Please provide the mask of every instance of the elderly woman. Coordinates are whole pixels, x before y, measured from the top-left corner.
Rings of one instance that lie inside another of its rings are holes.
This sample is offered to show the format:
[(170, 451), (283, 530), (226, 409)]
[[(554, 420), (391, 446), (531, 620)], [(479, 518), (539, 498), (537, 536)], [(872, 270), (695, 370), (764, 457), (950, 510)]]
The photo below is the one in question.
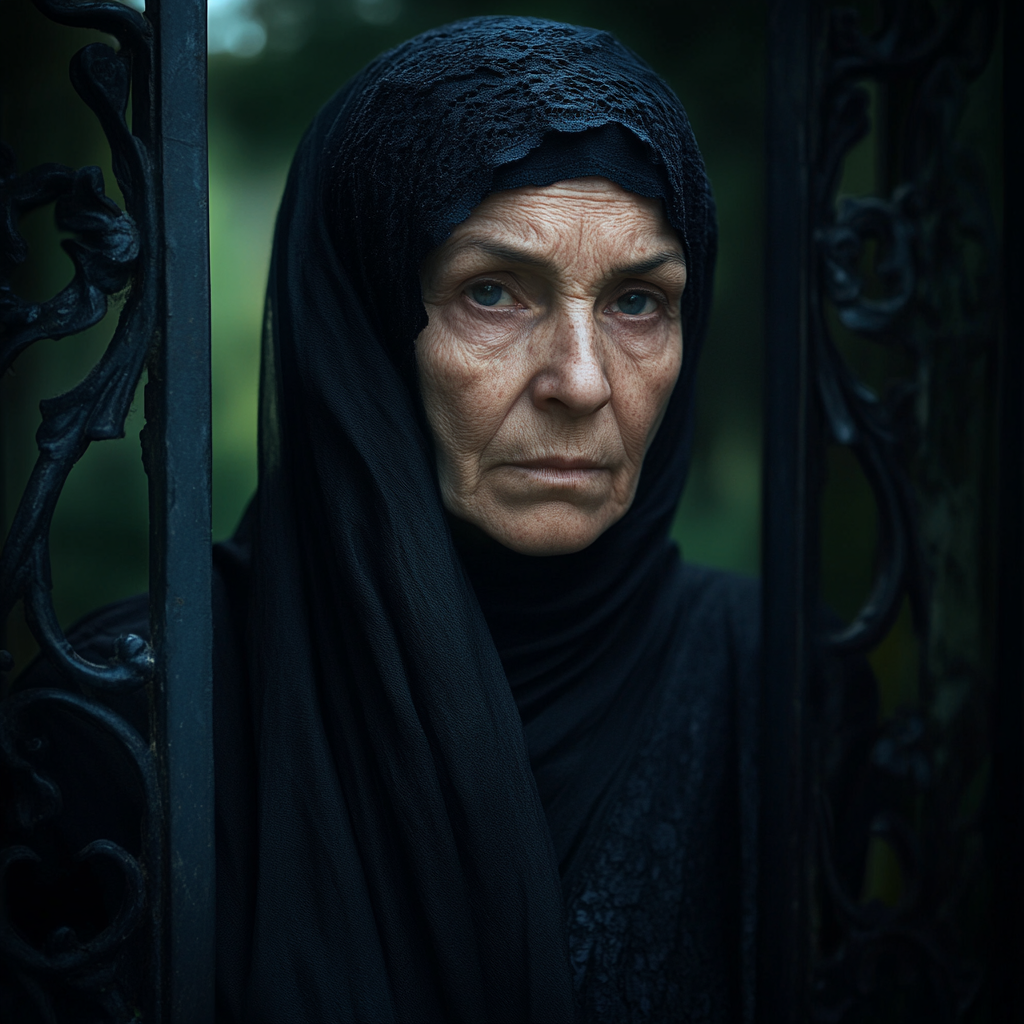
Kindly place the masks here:
[(219, 643), (217, 751), (220, 996), (225, 1017), (241, 1021), (572, 1021), (578, 1009), (585, 1021), (740, 1020), (750, 996), (751, 686), (757, 615), (751, 586), (682, 563), (668, 532), (688, 466), (696, 362), (710, 305), (716, 230), (712, 198), (691, 128), (677, 98), (650, 69), (606, 33), (528, 19), (475, 19), (430, 32), (377, 59), (326, 105), (299, 146), (278, 219), (269, 284), (263, 363), (259, 491), (242, 537), (244, 571), (223, 551), (223, 623), (235, 626)]
[[(324, 106), (298, 149), (279, 214), (269, 283), (262, 369), (259, 491), (235, 539), (215, 552), (218, 1011), (225, 1022), (513, 1022), (742, 1021), (752, 1008), (754, 783), (752, 747), (758, 610), (753, 585), (683, 563), (668, 533), (688, 467), (696, 365), (710, 305), (716, 232), (713, 203), (699, 152), (680, 101), (647, 66), (605, 33), (526, 18), (471, 19), (424, 34), (377, 59)], [(144, 627), (107, 617), (109, 635)]]

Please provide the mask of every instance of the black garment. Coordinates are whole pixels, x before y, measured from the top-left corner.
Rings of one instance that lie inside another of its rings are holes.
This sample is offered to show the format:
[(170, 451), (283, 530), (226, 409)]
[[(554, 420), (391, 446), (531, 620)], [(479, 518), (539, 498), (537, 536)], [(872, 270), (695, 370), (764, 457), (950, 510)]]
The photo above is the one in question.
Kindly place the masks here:
[[(754, 764), (756, 636), (750, 625), (758, 619), (756, 583), (711, 570), (687, 566), (676, 576), (680, 634), (658, 703), (645, 718), (640, 745), (615, 783), (565, 885), (565, 916), (572, 976), (581, 1020), (590, 1024), (735, 1022), (752, 1020), (755, 785)], [(255, 763), (252, 731), (238, 725), (247, 718), (244, 690), (224, 683), (237, 678), (236, 662), (245, 631), (250, 556), (244, 523), (236, 540), (215, 547), (215, 742), (217, 757), (218, 827), (219, 975), (243, 956), (224, 935), (224, 922), (247, 900), (236, 865), (246, 859), (245, 834), (224, 825), (255, 813), (254, 794), (244, 775)], [(121, 792), (111, 782), (132, 780), (132, 772), (112, 773), (103, 737), (61, 732), (68, 722), (47, 731), (67, 757), (62, 766), (48, 769), (66, 794), (72, 778), (84, 793), (104, 792), (102, 819), (59, 818), (68, 859), (93, 838), (114, 839), (131, 851), (138, 842), (139, 797), (130, 787)], [(94, 662), (113, 658), (117, 638), (127, 633), (149, 635), (145, 596), (103, 609), (79, 623), (72, 636), (76, 650)], [(145, 736), (149, 725), (144, 693), (118, 699), (116, 708)], [(44, 662), (37, 662), (23, 682), (36, 686), (62, 686), (60, 675)], [(285, 1020), (319, 1021), (300, 1006)], [(71, 798), (69, 809), (96, 809), (93, 800)], [(837, 716), (847, 727), (857, 715)], [(221, 1005), (220, 1020), (233, 1020)], [(269, 1019), (255, 1010), (248, 1019)]]
[[(653, 72), (606, 33), (530, 19), (470, 20), (425, 34), (374, 61), (322, 110), (299, 147), (279, 214), (269, 282), (261, 391), (259, 490), (241, 533), (217, 553), (216, 719), (218, 1008), (223, 1021), (508, 1021), (736, 1020), (750, 1013), (754, 806), (751, 752), (757, 609), (751, 585), (684, 566), (667, 534), (688, 466), (695, 371), (709, 304), (716, 240), (713, 204), (697, 146), (679, 101)], [(599, 173), (641, 194), (659, 196), (687, 257), (683, 368), (628, 513), (588, 549), (570, 556), (529, 559), (448, 523), (438, 494), (432, 446), (416, 388), (413, 340), (427, 322), (417, 282), (422, 259), (493, 189)]]
[[(222, 902), (219, 926), (223, 1010), (237, 1020), (568, 1021), (574, 1013), (557, 858), (576, 848), (656, 708), (680, 642), (677, 557), (666, 535), (685, 475), (695, 359), (704, 328), (715, 239), (713, 209), (699, 153), (679, 101), (651, 71), (607, 34), (527, 19), (477, 19), (427, 33), (376, 60), (323, 109), (299, 147), (279, 214), (270, 275), (260, 431), (260, 478), (253, 523), (252, 590), (236, 704), (252, 723), (252, 765), (218, 756), (219, 872), (237, 881), (238, 900)], [(522, 160), (554, 132), (578, 133), (618, 124), (646, 145), (668, 184), (665, 209), (684, 246), (690, 278), (682, 301), (686, 362), (628, 515), (587, 550), (561, 559), (488, 558), (497, 593), (470, 586), (441, 508), (429, 435), (416, 396), (412, 342), (427, 321), (417, 285), (421, 260), (492, 190), (494, 168)], [(526, 748), (534, 752), (541, 796)]]

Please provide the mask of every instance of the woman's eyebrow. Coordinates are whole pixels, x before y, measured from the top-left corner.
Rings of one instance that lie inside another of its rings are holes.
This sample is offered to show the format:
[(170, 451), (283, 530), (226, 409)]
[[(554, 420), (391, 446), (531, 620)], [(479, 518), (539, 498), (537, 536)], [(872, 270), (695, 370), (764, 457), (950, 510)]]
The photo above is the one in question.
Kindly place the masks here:
[[(510, 244), (497, 242), (487, 239), (467, 239), (456, 247), (456, 254), (464, 250), (475, 249), (503, 262), (531, 266), (547, 270), (554, 269), (550, 261), (527, 250)], [(647, 274), (666, 264), (674, 264), (685, 269), (687, 265), (682, 254), (673, 250), (666, 250), (655, 254), (646, 259), (614, 268), (613, 276), (630, 276)]]
[(667, 264), (674, 264), (686, 270), (686, 263), (682, 254), (676, 251), (664, 251), (655, 254), (647, 259), (615, 268), (614, 274), (626, 276), (647, 274)]
[(508, 244), (497, 242), (488, 239), (470, 238), (457, 245), (455, 255), (465, 250), (476, 249), (502, 262), (533, 266), (543, 269), (552, 269), (551, 262), (523, 248)]

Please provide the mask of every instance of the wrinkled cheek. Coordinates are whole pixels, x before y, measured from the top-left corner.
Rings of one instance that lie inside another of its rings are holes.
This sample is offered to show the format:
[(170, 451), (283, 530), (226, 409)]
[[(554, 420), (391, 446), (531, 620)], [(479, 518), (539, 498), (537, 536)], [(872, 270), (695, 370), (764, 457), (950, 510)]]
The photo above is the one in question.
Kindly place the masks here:
[(647, 433), (644, 451), (649, 447), (662, 423), (666, 413), (679, 376), (680, 364), (676, 363), (675, 372), (671, 374), (666, 382), (662, 383), (660, 399), (657, 403), (653, 418)]
[(643, 450), (645, 455), (647, 451), (650, 447), (664, 419), (668, 406), (669, 394), (660, 405), (654, 418), (652, 423), (647, 431)]
[(623, 472), (613, 483), (612, 493), (613, 503), (616, 508), (616, 519), (622, 516), (632, 505), (638, 485), (641, 473), (641, 463), (635, 463), (631, 461), (627, 471)]
[(461, 407), (450, 411), (439, 421), (434, 429), (439, 479), (442, 487), (454, 500), (467, 499), (476, 489), (480, 481), (482, 456), (486, 441), (486, 431), (472, 408)]
[(620, 415), (620, 426), (624, 448), (628, 455), (630, 462), (638, 466), (643, 460), (663, 420), (671, 392), (654, 391), (654, 384), (651, 390), (644, 393), (631, 409), (632, 415), (624, 416)]

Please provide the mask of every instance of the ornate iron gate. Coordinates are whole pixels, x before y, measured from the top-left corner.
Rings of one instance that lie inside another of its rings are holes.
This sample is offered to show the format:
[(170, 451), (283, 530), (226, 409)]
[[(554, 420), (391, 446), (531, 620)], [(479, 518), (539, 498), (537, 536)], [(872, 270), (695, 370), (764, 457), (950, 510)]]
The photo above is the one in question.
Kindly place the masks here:
[[(1019, 327), (1001, 321), (998, 234), (983, 175), (957, 133), (966, 87), (990, 61), (1000, 12), (995, 0), (882, 1), (877, 29), (866, 30), (857, 12), (807, 0), (773, 0), (769, 23), (768, 216), (764, 565), (765, 689), (763, 694), (761, 911), (759, 922), (759, 1016), (765, 1022), (1022, 1020), (1022, 731), (1021, 562), (1022, 388)], [(832, 626), (821, 608), (821, 497), (830, 445), (851, 450), (873, 492), (879, 526), (875, 578), (870, 594), (849, 626)], [(890, 637), (905, 604), (918, 666), (910, 698), (880, 716), (878, 687), (863, 659)], [(881, 159), (877, 196), (838, 197), (844, 159), (873, 126)], [(884, 346), (902, 362), (902, 374), (881, 395), (857, 378), (847, 357), (870, 345)], [(869, 862), (881, 850), (893, 893), (887, 902), (864, 891)]]
[[(984, 188), (955, 132), (963, 88), (990, 60), (998, 12), (996, 0), (883, 0), (879, 29), (865, 33), (855, 17), (816, 0), (771, 0), (764, 562), (765, 604), (758, 1014), (762, 1022), (1024, 1020), (1022, 777), (1023, 381), (1020, 328), (1001, 313), (997, 233)], [(39, 460), (6, 541), (0, 566), (0, 619), (21, 599), (39, 644), (63, 677), (62, 687), (16, 691), (0, 704), (0, 767), (14, 797), (0, 857), (0, 954), (19, 1008), (44, 1020), (162, 1020), (191, 1024), (213, 1020), (213, 881), (209, 461), (208, 285), (205, 130), (205, 4), (192, 0), (151, 1), (144, 16), (108, 0), (33, 0), (55, 22), (105, 30), (120, 46), (86, 46), (71, 64), (72, 82), (104, 127), (126, 209), (106, 198), (99, 170), (46, 165), (18, 174), (11, 151), (0, 149), (0, 373), (30, 344), (79, 332), (103, 317), (111, 294), (129, 294), (110, 348), (81, 386), (44, 404)], [(89, 443), (122, 435), (131, 395), (147, 367), (145, 457), (151, 484), (151, 641), (123, 636), (109, 664), (89, 663), (69, 647), (49, 597), (48, 531), (61, 486)], [(836, 628), (820, 613), (819, 504), (829, 445), (852, 450), (872, 488), (878, 506), (879, 548), (875, 587), (852, 625)], [(99, 835), (80, 850), (62, 850), (58, 822), (84, 794), (48, 743), (52, 727), (81, 729), (102, 751), (92, 801), (103, 798), (102, 768), (130, 776), (139, 825), (131, 837)], [(23, 302), (9, 285), (26, 252), (16, 228), (19, 214), (50, 202), (67, 232), (76, 279), (48, 303)], [(33, 944), (18, 926), (14, 887), (31, 873), (59, 894), (84, 878), (107, 893), (103, 928), (87, 935), (62, 922)], [(862, 662), (894, 629), (906, 603), (919, 664), (915, 700), (879, 719), (874, 681)], [(844, 156), (870, 127), (868, 82), (886, 161), (876, 196), (837, 197)], [(879, 397), (856, 378), (845, 357), (857, 345), (884, 345), (904, 358), (904, 378)], [(889, 905), (864, 894), (865, 866), (879, 842), (890, 852), (896, 899)], [(119, 713), (124, 695), (146, 690), (151, 709), (148, 736)], [(1018, 238), (1021, 199), (1007, 190), (1004, 238)], [(1007, 130), (1007, 167), (1021, 168), (1019, 139)], [(1019, 254), (1006, 247), (1005, 281), (1016, 282)], [(1007, 81), (1021, 70), (1007, 60)]]
[[(78, 333), (103, 319), (109, 296), (128, 290), (116, 331), (102, 359), (76, 389), (43, 403), (38, 460), (10, 529), (0, 563), (0, 621), (19, 597), (40, 648), (62, 677), (62, 686), (15, 691), (0, 705), (0, 760), (12, 799), (0, 861), (0, 951), (7, 976), (7, 1012), (21, 1016), (34, 1011), (41, 1020), (160, 1020), (190, 1024), (213, 1020), (212, 630), (211, 613), (209, 302), (206, 130), (206, 6), (203, 0), (150, 1), (144, 14), (108, 0), (35, 0), (39, 11), (60, 24), (100, 30), (116, 38), (118, 48), (94, 42), (77, 53), (69, 69), (74, 87), (99, 120), (112, 152), (114, 173), (126, 201), (124, 210), (106, 196), (100, 169), (42, 165), (19, 174), (10, 148), (0, 151), (0, 374), (31, 344)], [(151, 552), (150, 643), (135, 635), (122, 636), (109, 664), (91, 663), (74, 650), (62, 632), (50, 601), (49, 526), (64, 482), (90, 443), (120, 436), (142, 370), (148, 370), (144, 459), (150, 483)], [(64, 291), (41, 304), (22, 300), (11, 288), (12, 275), (28, 254), (17, 228), (20, 214), (55, 201), (58, 227), (75, 236), (63, 244), (77, 271)], [(35, 945), (26, 939), (26, 920), (17, 921), (18, 890), (29, 884), (65, 895), (77, 885), (98, 889), (100, 930), (80, 934), (65, 917)], [(137, 804), (138, 830), (118, 841), (102, 833), (77, 852), (61, 848), (61, 817), (88, 798), (87, 814), (102, 821), (101, 804), (119, 796)], [(49, 733), (76, 734), (109, 777), (91, 765), (63, 766)], [(118, 712), (125, 694), (148, 693), (151, 735), (143, 735)], [(74, 776), (90, 768), (94, 790), (83, 793)], [(15, 668), (5, 651), (0, 671)]]

